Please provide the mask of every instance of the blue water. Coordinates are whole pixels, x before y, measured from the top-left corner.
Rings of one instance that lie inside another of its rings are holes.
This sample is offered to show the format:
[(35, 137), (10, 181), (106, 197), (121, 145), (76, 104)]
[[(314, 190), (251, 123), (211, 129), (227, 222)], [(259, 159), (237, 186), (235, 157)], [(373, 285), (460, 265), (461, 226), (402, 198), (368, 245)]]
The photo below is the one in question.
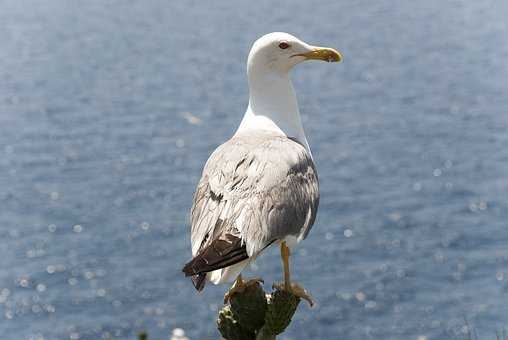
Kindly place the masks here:
[[(495, 331), (508, 324), (508, 1), (277, 1), (145, 1), (4, 1), (0, 2), (0, 339), (134, 339), (136, 332), (147, 329), (153, 339), (166, 339), (173, 328), (181, 326), (192, 340), (218, 338), (214, 320), (227, 286), (209, 286), (199, 295), (179, 271), (190, 255), (187, 217), (194, 188), (208, 154), (233, 133), (247, 104), (245, 60), (251, 43), (262, 34), (278, 30), (291, 32), (309, 43), (336, 47), (344, 56), (343, 64), (309, 63), (298, 66), (293, 75), (306, 130), (321, 181), (321, 204), (315, 228), (293, 257), (293, 276), (314, 295), (318, 305), (313, 310), (302, 304), (283, 339), (467, 339), (468, 325), (483, 339), (495, 339)], [(262, 275), (268, 284), (281, 278), (278, 250), (272, 249), (259, 259), (248, 275)]]

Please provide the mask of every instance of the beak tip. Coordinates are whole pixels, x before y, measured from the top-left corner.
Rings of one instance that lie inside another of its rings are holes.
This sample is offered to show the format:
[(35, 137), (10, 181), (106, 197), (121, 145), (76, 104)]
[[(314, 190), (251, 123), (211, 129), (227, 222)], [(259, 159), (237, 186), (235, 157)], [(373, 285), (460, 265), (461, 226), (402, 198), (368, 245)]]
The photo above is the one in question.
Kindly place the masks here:
[(318, 53), (321, 54), (320, 59), (324, 60), (328, 62), (338, 62), (342, 61), (342, 56), (339, 52), (334, 49), (330, 48), (323, 48), (320, 50), (318, 50)]
[(341, 62), (343, 58), (341, 54), (337, 51), (334, 52), (336, 52), (332, 61), (335, 62)]

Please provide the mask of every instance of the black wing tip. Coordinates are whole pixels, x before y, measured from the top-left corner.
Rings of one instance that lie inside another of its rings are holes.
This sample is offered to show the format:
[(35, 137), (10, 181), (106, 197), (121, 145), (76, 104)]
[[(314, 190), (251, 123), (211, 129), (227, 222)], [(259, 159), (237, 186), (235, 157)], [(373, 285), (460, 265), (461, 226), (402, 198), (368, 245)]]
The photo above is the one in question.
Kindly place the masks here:
[(241, 239), (229, 234), (225, 234), (225, 239), (217, 239), (212, 241), (208, 246), (203, 249), (191, 260), (186, 264), (184, 266), (182, 270), (186, 276), (191, 276), (209, 272), (226, 267), (230, 266), (248, 258), (245, 244), (243, 244)]
[(204, 273), (196, 275), (195, 275), (191, 277), (192, 282), (197, 291), (200, 292), (204, 289), (206, 281), (206, 274)]
[(204, 289), (206, 281), (206, 273), (196, 273), (193, 267), (193, 260), (192, 260), (186, 264), (183, 268), (182, 271), (185, 275), (187, 277), (191, 276), (191, 280), (194, 286), (198, 292), (200, 292)]
[(198, 274), (194, 271), (193, 266), (194, 259), (185, 264), (183, 268), (182, 267), (182, 272), (184, 273), (186, 277), (191, 276)]
[(206, 276), (207, 273), (216, 270), (230, 266), (242, 261), (248, 258), (245, 244), (243, 244), (241, 239), (230, 234), (224, 234), (225, 239), (217, 239), (200, 251), (194, 258), (184, 265), (182, 270), (186, 277), (190, 276), (194, 285), (199, 292), (204, 288)]

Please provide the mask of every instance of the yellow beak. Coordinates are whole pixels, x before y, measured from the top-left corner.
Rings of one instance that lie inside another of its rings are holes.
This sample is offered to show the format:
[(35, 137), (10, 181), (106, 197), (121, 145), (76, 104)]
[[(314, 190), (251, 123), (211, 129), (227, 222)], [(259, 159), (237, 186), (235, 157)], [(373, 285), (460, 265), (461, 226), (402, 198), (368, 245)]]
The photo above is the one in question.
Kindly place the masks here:
[(339, 62), (343, 59), (340, 53), (334, 49), (330, 48), (322, 47), (315, 47), (312, 51), (305, 53), (297, 54), (290, 56), (292, 57), (296, 56), (300, 56), (305, 58), (309, 60), (311, 59), (314, 60), (321, 60), (329, 62)]

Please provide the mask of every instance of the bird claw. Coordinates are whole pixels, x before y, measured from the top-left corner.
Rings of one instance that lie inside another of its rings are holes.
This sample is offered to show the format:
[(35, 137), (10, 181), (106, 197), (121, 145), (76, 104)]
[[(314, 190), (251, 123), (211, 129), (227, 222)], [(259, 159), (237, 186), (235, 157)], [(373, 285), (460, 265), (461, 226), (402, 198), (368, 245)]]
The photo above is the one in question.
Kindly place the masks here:
[(283, 290), (288, 292), (300, 298), (305, 300), (309, 303), (310, 307), (313, 307), (315, 303), (313, 298), (312, 297), (308, 292), (308, 291), (296, 283), (291, 283), (288, 290), (288, 288), (285, 283), (281, 283), (279, 284), (274, 284), (273, 287), (274, 289)]
[(260, 284), (264, 283), (264, 280), (258, 277), (254, 278), (244, 281), (240, 274), (235, 281), (233, 285), (224, 296), (224, 304), (225, 304), (229, 303), (232, 297), (235, 293), (241, 293), (248, 287), (255, 284)]

